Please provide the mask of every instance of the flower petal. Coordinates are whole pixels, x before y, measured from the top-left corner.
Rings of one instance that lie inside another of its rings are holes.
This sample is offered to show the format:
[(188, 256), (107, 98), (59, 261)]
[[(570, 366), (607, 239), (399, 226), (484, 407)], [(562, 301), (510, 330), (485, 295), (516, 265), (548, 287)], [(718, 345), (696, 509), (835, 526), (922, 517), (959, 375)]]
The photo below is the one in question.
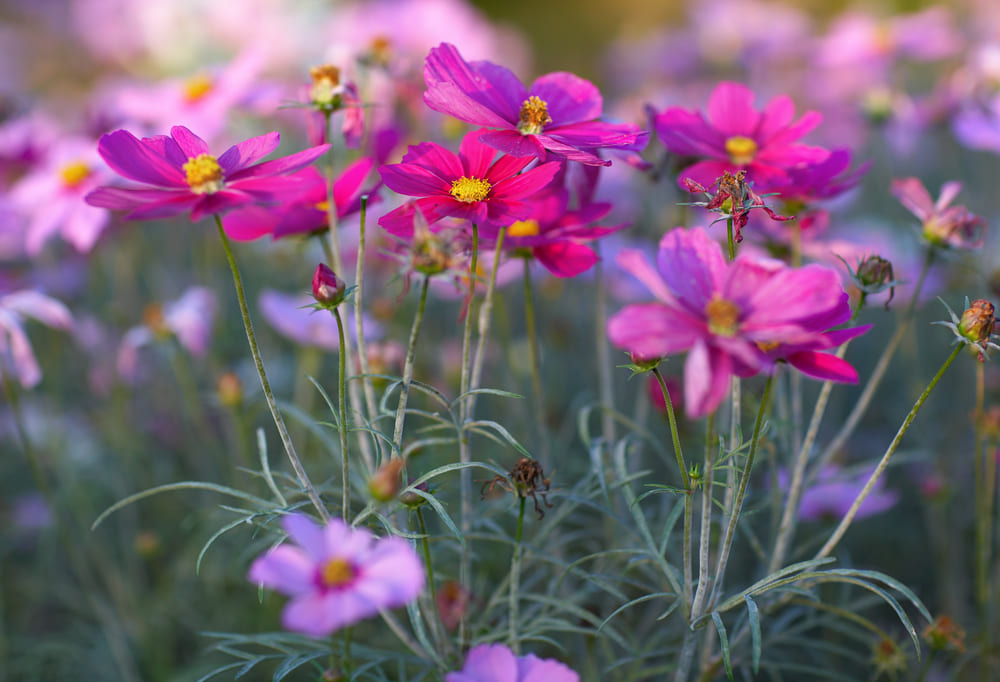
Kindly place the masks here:
[(545, 102), (554, 127), (591, 120), (601, 117), (603, 110), (603, 101), (599, 90), (592, 82), (567, 72), (556, 72), (540, 76), (528, 90), (528, 95), (537, 96)]
[(167, 139), (164, 135), (156, 143), (149, 139), (140, 140), (126, 130), (121, 129), (106, 134), (101, 137), (98, 144), (98, 152), (112, 170), (126, 178), (146, 184), (168, 187), (188, 187), (184, 174), (179, 166), (172, 165), (157, 148), (162, 150)]
[(275, 151), (280, 143), (280, 134), (276, 131), (260, 136), (251, 138), (231, 147), (217, 159), (227, 177), (233, 173), (246, 167)]

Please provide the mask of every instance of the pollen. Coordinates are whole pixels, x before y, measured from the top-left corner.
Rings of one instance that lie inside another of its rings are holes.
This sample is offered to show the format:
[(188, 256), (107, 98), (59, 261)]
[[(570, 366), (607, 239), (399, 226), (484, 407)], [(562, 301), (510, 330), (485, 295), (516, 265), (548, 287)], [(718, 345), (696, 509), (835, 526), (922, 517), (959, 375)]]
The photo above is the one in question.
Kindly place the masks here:
[(356, 576), (356, 572), (354, 566), (348, 561), (342, 558), (333, 558), (323, 564), (321, 571), (321, 580), (324, 586), (332, 588), (342, 587), (352, 582)]
[(64, 185), (69, 188), (76, 187), (88, 177), (91, 175), (91, 169), (87, 164), (81, 161), (75, 161), (62, 166), (59, 172)]
[(196, 157), (190, 157), (182, 167), (186, 175), (186, 181), (195, 194), (212, 194), (223, 188), (223, 171), (216, 158), (208, 154), (201, 154)]
[(758, 146), (756, 141), (750, 138), (743, 136), (732, 136), (727, 139), (725, 143), (725, 149), (732, 163), (738, 165), (745, 165), (752, 162), (758, 150)]
[(532, 95), (522, 103), (519, 115), (518, 130), (524, 135), (541, 133), (545, 125), (552, 123), (552, 119), (549, 114), (547, 108), (547, 103), (539, 97)]
[(768, 352), (777, 348), (780, 346), (780, 342), (776, 341), (759, 341), (755, 343), (759, 349), (764, 352)]
[(195, 102), (201, 99), (209, 93), (214, 88), (214, 84), (212, 80), (209, 76), (203, 74), (199, 74), (187, 80), (183, 86), (183, 91), (185, 99), (189, 102)]
[(731, 301), (715, 296), (706, 305), (704, 311), (707, 318), (709, 332), (721, 336), (733, 336), (737, 333), (740, 311), (739, 307)]
[(509, 226), (507, 230), (508, 237), (528, 237), (537, 236), (540, 232), (540, 228), (539, 223), (535, 220), (527, 220), (523, 221), (518, 221)]
[(452, 197), (461, 202), (466, 203), (475, 203), (487, 199), (492, 189), (492, 185), (487, 180), (478, 178), (471, 178), (463, 176), (458, 179), (453, 181), (450, 193)]

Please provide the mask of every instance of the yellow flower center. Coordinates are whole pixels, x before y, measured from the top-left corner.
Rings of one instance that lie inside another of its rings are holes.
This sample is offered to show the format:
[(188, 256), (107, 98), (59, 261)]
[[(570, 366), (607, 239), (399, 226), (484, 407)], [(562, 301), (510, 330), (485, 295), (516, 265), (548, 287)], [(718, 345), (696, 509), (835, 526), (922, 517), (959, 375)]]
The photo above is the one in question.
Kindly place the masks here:
[(85, 180), (91, 173), (90, 167), (85, 163), (81, 161), (74, 161), (63, 166), (59, 172), (64, 185), (70, 188), (75, 187)]
[(199, 74), (187, 80), (184, 84), (183, 88), (185, 99), (189, 102), (195, 102), (199, 100), (209, 93), (215, 85), (209, 76), (203, 74)]
[(781, 343), (777, 341), (759, 341), (755, 343), (759, 349), (764, 352), (768, 352), (777, 348)]
[(517, 221), (508, 227), (507, 232), (508, 236), (513, 237), (526, 237), (537, 236), (540, 232), (540, 227), (537, 221), (533, 220), (527, 220), (523, 221)]
[(196, 157), (191, 157), (182, 167), (186, 175), (186, 181), (195, 194), (212, 194), (223, 188), (223, 171), (216, 158), (208, 154), (201, 154)]
[(727, 139), (725, 143), (725, 149), (732, 163), (738, 165), (745, 165), (752, 162), (758, 150), (758, 146), (755, 140), (744, 136), (732, 136)]
[(329, 64), (309, 68), (312, 82), (309, 92), (310, 101), (317, 106), (339, 108), (341, 103), (338, 98), (342, 96), (343, 88), (340, 82), (340, 68)]
[(328, 587), (339, 587), (347, 584), (354, 580), (356, 573), (352, 564), (347, 560), (340, 558), (335, 558), (328, 561), (323, 565), (321, 573), (321, 578), (324, 585)]
[(548, 114), (546, 102), (535, 95), (531, 96), (522, 103), (519, 115), (518, 130), (523, 134), (538, 134), (542, 132), (544, 126), (552, 122), (552, 118)]
[(737, 333), (740, 310), (736, 304), (720, 297), (716, 296), (707, 303), (704, 311), (707, 318), (709, 331), (714, 334), (721, 336), (733, 336)]
[(491, 185), (487, 180), (476, 178), (470, 178), (465, 175), (460, 178), (453, 181), (450, 193), (452, 197), (461, 202), (468, 203), (474, 203), (487, 199), (492, 189)]

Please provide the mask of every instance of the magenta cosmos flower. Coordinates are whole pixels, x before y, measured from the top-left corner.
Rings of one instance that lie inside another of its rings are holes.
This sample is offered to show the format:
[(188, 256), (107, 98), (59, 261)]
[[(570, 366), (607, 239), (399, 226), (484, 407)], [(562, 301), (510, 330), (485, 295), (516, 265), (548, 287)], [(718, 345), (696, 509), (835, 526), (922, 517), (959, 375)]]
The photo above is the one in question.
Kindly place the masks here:
[[(612, 207), (610, 203), (589, 203), (576, 210), (568, 210), (569, 196), (564, 189), (543, 192), (532, 201), (532, 213), (524, 220), (518, 221), (509, 226), (503, 244), (505, 249), (532, 256), (551, 273), (559, 277), (573, 277), (589, 269), (598, 262), (598, 255), (585, 243), (625, 228), (625, 223), (614, 226), (597, 226), (591, 224), (607, 216)], [(487, 242), (495, 241), (497, 234), (488, 229), (482, 235)]]
[(471, 124), (501, 129), (478, 134), (483, 142), (511, 156), (534, 156), (543, 161), (549, 154), (590, 165), (611, 165), (593, 152), (599, 149), (639, 150), (646, 141), (646, 134), (633, 124), (615, 124), (596, 120), (603, 114), (603, 101), (599, 91), (591, 82), (566, 72), (557, 72), (541, 76), (527, 89), (510, 70), (487, 61), (466, 62), (453, 44), (443, 43), (431, 50), (425, 62), (424, 75), (428, 89), (424, 94), (424, 101), (430, 108)]
[(300, 187), (302, 180), (290, 174), (306, 166), (327, 151), (330, 145), (323, 145), (267, 162), (254, 163), (278, 148), (281, 136), (276, 132), (249, 139), (230, 148), (218, 157), (211, 155), (206, 142), (183, 126), (173, 126), (170, 135), (139, 139), (127, 131), (119, 130), (103, 135), (98, 143), (98, 151), (110, 168), (124, 177), (150, 186), (141, 188), (101, 187), (87, 195), (86, 200), (91, 205), (110, 209), (131, 211), (125, 218), (136, 220), (169, 217), (190, 211), (193, 222), (207, 215), (218, 214), (240, 206), (257, 203), (274, 203)]
[(341, 628), (377, 614), (381, 610), (404, 605), (416, 599), (425, 584), (424, 569), (415, 551), (405, 540), (397, 537), (377, 538), (367, 529), (350, 527), (342, 519), (333, 519), (324, 527), (319, 527), (303, 514), (291, 514), (284, 519), (283, 527), (298, 547), (282, 544), (255, 560), (250, 569), (248, 579), (293, 597), (281, 614), (283, 628), (315, 637), (323, 637)]
[(470, 221), (479, 225), (505, 226), (528, 217), (532, 209), (531, 204), (521, 201), (542, 190), (560, 170), (560, 162), (548, 162), (522, 173), (523, 169), (534, 160), (530, 157), (517, 158), (507, 155), (497, 156), (496, 150), (480, 141), (481, 129), (464, 135), (458, 156), (431, 141), (412, 146), (399, 164), (383, 165), (380, 170), (384, 184), (399, 194), (422, 197), (380, 218), (379, 224), (393, 234), (408, 236), (412, 234), (414, 213), (419, 209), (429, 225), (449, 216)]
[(813, 353), (844, 341), (835, 335), (826, 336), (823, 331), (850, 318), (849, 302), (836, 271), (816, 264), (792, 269), (779, 261), (742, 256), (727, 264), (720, 246), (700, 228), (671, 230), (661, 240), (656, 273), (639, 251), (620, 252), (617, 262), (643, 282), (655, 296), (658, 302), (628, 306), (608, 320), (610, 341), (641, 359), (653, 359), (688, 350), (684, 373), (684, 403), (687, 416), (697, 418), (712, 412), (723, 399), (733, 374), (744, 377), (772, 369), (776, 360), (787, 360), (794, 366), (802, 365), (810, 376), (835, 381), (856, 381), (856, 375), (846, 362), (831, 355), (817, 360)]
[(710, 95), (706, 113), (671, 107), (653, 116), (653, 127), (668, 150), (678, 155), (702, 159), (682, 171), (679, 180), (683, 188), (685, 179), (689, 178), (707, 187), (726, 171), (733, 173), (743, 169), (759, 194), (789, 184), (788, 170), (804, 164), (813, 164), (825, 161), (831, 152), (823, 148), (796, 143), (822, 121), (821, 113), (810, 111), (793, 123), (795, 105), (788, 96), (776, 96), (759, 113), (753, 106), (754, 94), (747, 86), (733, 82), (721, 82)]
[(475, 647), (468, 652), (462, 671), (445, 674), (445, 682), (579, 682), (579, 675), (561, 662), (551, 659), (541, 659), (532, 654), (517, 656), (506, 646), (499, 644), (488, 645), (484, 644)]
[[(329, 224), (327, 182), (315, 167), (307, 167), (290, 176), (302, 181), (296, 192), (282, 198), (278, 205), (254, 205), (238, 208), (228, 213), (223, 219), (224, 229), (230, 238), (240, 241), (250, 241), (269, 234), (275, 239), (327, 230)], [(374, 192), (378, 187), (364, 188), (364, 184), (375, 163), (372, 158), (361, 158), (347, 166), (333, 183), (333, 200), (338, 221), (360, 211), (362, 194)], [(378, 198), (372, 195), (369, 200), (369, 205), (377, 202)]]
[(927, 241), (936, 246), (969, 249), (981, 247), (984, 241), (986, 225), (985, 219), (971, 213), (965, 206), (950, 206), (962, 188), (962, 182), (950, 181), (943, 185), (937, 201), (933, 200), (921, 181), (915, 177), (910, 178), (894, 179), (891, 184), (891, 192), (906, 208), (922, 222), (922, 234)]

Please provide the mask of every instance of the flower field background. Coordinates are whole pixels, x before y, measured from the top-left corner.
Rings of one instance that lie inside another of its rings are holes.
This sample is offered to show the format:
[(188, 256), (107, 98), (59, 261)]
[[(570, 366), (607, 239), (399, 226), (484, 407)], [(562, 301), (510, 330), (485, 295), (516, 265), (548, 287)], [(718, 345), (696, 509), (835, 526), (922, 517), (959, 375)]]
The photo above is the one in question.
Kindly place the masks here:
[(997, 466), (1000, 450), (1000, 389), (994, 329), (1000, 274), (995, 225), (1000, 211), (1000, 8), (988, 0), (890, 6), (718, 0), (702, 3), (469, 4), (460, 0), (202, 2), (197, 0), (8, 1), (0, 4), (0, 371), (0, 680), (340, 680), (480, 682), (695, 680), (989, 680), (1000, 676)]

